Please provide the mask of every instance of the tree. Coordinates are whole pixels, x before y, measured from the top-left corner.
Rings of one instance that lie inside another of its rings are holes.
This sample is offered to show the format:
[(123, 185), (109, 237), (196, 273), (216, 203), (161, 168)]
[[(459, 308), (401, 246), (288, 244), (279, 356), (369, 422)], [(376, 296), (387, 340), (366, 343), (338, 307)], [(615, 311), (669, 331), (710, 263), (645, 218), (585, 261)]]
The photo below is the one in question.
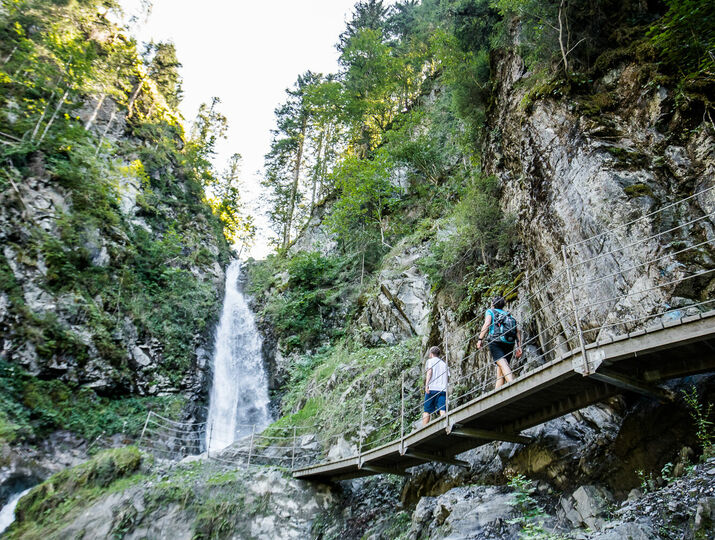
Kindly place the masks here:
[(713, 76), (715, 72), (715, 6), (712, 2), (705, 0), (664, 0), (668, 6), (668, 11), (651, 29), (649, 33), (654, 43), (660, 50), (666, 60), (684, 74), (698, 73)]
[(365, 251), (372, 241), (373, 233), (379, 234), (379, 245), (390, 249), (387, 236), (389, 229), (389, 216), (400, 200), (400, 190), (390, 182), (394, 165), (386, 151), (379, 151), (370, 159), (362, 159), (355, 155), (347, 156), (333, 173), (335, 183), (339, 191), (339, 196), (329, 220), (331, 228), (347, 243), (357, 243), (358, 250)]
[(245, 208), (240, 193), (241, 182), (240, 177), (241, 154), (232, 154), (226, 169), (211, 189), (211, 194), (208, 198), (212, 208), (224, 225), (224, 235), (231, 244), (245, 246), (250, 244), (255, 234), (252, 216), (245, 214)]
[(226, 117), (218, 111), (219, 98), (213, 97), (210, 104), (202, 103), (192, 126), (190, 139), (187, 143), (185, 153), (196, 177), (204, 188), (211, 186), (217, 181), (212, 169), (212, 161), (216, 152), (216, 144), (220, 139), (225, 138), (228, 128), (228, 123)]
[(347, 22), (346, 29), (339, 37), (338, 49), (342, 54), (347, 49), (353, 38), (363, 30), (368, 29), (382, 33), (385, 26), (385, 20), (390, 11), (388, 7), (384, 6), (383, 0), (367, 0), (365, 1), (360, 1), (355, 4), (353, 15), (351, 20)]
[(168, 105), (174, 110), (178, 107), (183, 95), (182, 86), (182, 81), (178, 70), (182, 66), (177, 57), (175, 46), (172, 42), (163, 42), (155, 43), (152, 41), (146, 47), (145, 54), (145, 58), (150, 58), (148, 65), (148, 74), (150, 78), (154, 80), (159, 90), (164, 97)]
[(321, 76), (308, 71), (299, 76), (293, 88), (286, 91), (289, 99), (275, 110), (276, 122), (270, 149), (265, 158), (265, 169), (263, 185), (272, 190), (271, 203), (272, 209), (269, 214), (273, 223), (279, 228), (282, 249), (287, 248), (290, 242), (293, 229), (296, 223), (296, 211), (302, 196), (300, 189), (301, 174), (305, 172), (305, 154), (311, 109), (307, 94), (307, 89), (319, 83)]

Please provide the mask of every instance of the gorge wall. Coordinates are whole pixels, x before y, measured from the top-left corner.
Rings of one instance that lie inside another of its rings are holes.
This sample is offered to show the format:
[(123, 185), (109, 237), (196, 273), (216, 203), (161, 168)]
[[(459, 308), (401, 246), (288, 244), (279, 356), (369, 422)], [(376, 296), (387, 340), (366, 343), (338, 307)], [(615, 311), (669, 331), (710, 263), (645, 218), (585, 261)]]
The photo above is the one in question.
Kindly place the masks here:
[[(556, 298), (568, 296), (562, 245), (577, 281), (589, 284), (576, 291), (581, 306), (596, 298), (616, 299), (585, 312), (580, 322), (588, 332), (607, 322), (638, 329), (638, 318), (677, 309), (678, 316), (697, 312), (713, 298), (713, 274), (670, 286), (671, 282), (713, 268), (715, 146), (707, 72), (682, 82), (648, 35), (667, 12), (665, 4), (636, 2), (591, 4), (570, 15), (574, 32), (583, 32), (589, 48), (571, 55), (573, 71), (559, 67), (558, 42), (530, 34), (530, 13), (477, 1), (428, 3), (387, 11), (375, 2), (361, 3), (341, 40), (341, 79), (302, 77), (289, 95), (294, 110), (308, 112), (311, 122), (278, 122), (290, 144), (275, 144), (267, 182), (288, 179), (275, 190), (283, 242), (265, 261), (249, 261), (244, 277), (263, 342), (278, 429), (300, 429), (331, 458), (353, 455), (361, 442), (378, 440), (400, 412), (400, 378), (422, 387), (424, 351), (433, 344), (443, 348), (454, 380), (484, 368), (484, 380), (468, 380), (474, 386), (492, 381), (491, 359), (474, 348), (489, 297), (505, 293), (527, 336), (547, 336), (527, 349), (524, 360), (533, 367), (549, 359), (543, 343), (573, 334), (574, 316)], [(175, 464), (128, 448), (106, 452), (45, 482), (20, 501), (10, 537), (91, 536), (137, 538), (168, 533), (187, 538), (477, 538), (568, 537), (606, 540), (620, 538), (708, 538), (714, 533), (715, 460), (693, 417), (708, 410), (715, 396), (715, 379), (705, 374), (667, 383), (677, 399), (666, 404), (627, 393), (527, 430), (531, 444), (491, 443), (462, 454), (468, 468), (430, 463), (412, 469), (408, 478), (387, 475), (320, 486), (299, 483), (278, 467), (257, 466), (245, 472), (200, 455)], [(183, 393), (200, 405), (200, 334), (189, 333), (191, 362), (173, 386), (153, 384), (166, 360), (166, 349), (145, 347), (150, 331), (141, 337), (121, 334), (127, 370), (101, 380), (75, 360), (27, 360), (19, 353), (14, 362), (69, 382), (72, 376), (106, 394)], [(193, 257), (187, 244), (164, 260), (217, 287), (225, 250), (191, 208), (210, 254), (177, 264), (173, 257)], [(148, 217), (139, 196), (119, 218), (126, 235), (148, 232), (165, 243), (171, 235)], [(83, 232), (82, 245), (97, 246), (91, 267), (113, 267), (117, 240), (101, 228), (97, 242)], [(8, 267), (36, 282), (47, 262), (20, 266), (19, 246), (6, 254)], [(300, 163), (304, 141), (306, 156), (314, 143), (315, 161), (289, 175), (279, 167)], [(346, 151), (327, 175), (326, 143)], [(552, 53), (535, 62), (528, 40), (551, 46)], [(147, 370), (135, 369), (135, 344), (151, 361)], [(171, 199), (163, 213), (181, 222), (181, 204)], [(339, 85), (340, 108), (312, 99), (333, 94)], [(38, 155), (31, 187), (47, 175)], [(34, 302), (32, 284), (16, 291)], [(699, 192), (705, 193), (675, 207), (669, 204)], [(160, 183), (169, 166), (146, 181)], [(279, 154), (285, 148), (302, 148), (296, 155)], [(62, 295), (42, 297), (60, 306)], [(227, 452), (246, 450), (246, 439)], [(18, 225), (17, 209), (5, 213)], [(586, 334), (591, 342), (608, 332)], [(695, 402), (682, 397), (696, 389)], [(18, 190), (32, 201), (28, 186)], [(420, 422), (418, 410), (407, 424)]]
[(172, 45), (155, 45), (153, 55), (141, 59), (136, 45), (98, 4), (23, 2), (3, 6), (0, 15), (2, 75), (0, 130), (2, 170), (0, 184), (0, 378), (3, 389), (0, 405), (0, 505), (12, 492), (87, 458), (87, 452), (129, 443), (138, 437), (148, 410), (189, 419), (204, 418), (208, 390), (212, 333), (222, 298), (225, 268), (231, 253), (220, 221), (207, 203), (200, 175), (209, 173), (209, 162), (197, 160), (206, 147), (182, 129), (176, 101), (177, 64)]

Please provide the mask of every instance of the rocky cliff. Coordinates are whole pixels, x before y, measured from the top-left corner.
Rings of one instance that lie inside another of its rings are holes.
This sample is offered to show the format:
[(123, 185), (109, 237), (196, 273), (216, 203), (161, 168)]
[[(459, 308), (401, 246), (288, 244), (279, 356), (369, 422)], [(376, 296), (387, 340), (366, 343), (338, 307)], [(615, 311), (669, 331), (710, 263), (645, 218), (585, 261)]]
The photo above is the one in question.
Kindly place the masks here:
[[(457, 143), (474, 135), (467, 120), (456, 120), (445, 101), (466, 99), (435, 72), (426, 69), (420, 98), (404, 104), (420, 112), (384, 139), (367, 168), (380, 196), (397, 198), (370, 215), (377, 204), (349, 182), (362, 173), (353, 154), (347, 181), (312, 212), (299, 237), (281, 253), (249, 264), (245, 279), (264, 339), (264, 356), (270, 371), (277, 430), (301, 429), (313, 450), (321, 447), (329, 458), (353, 455), (360, 444), (375, 444), (391, 434), (400, 413), (401, 377), (421, 391), (424, 351), (431, 345), (442, 346), (454, 380), (477, 372), (465, 388), (494, 384), (489, 358), (474, 349), (487, 298), (504, 292), (530, 343), (520, 367), (543, 364), (581, 328), (587, 342), (608, 338), (610, 328), (629, 331), (648, 321), (697, 312), (713, 298), (713, 226), (715, 142), (707, 99), (685, 95), (677, 80), (664, 74), (650, 41), (631, 39), (644, 28), (618, 27), (618, 49), (601, 43), (581, 72), (538, 70), (519, 45), (529, 30), (511, 18), (504, 22), (507, 43), (485, 55), (468, 48), (465, 80), (478, 78), (471, 60), (489, 74), (489, 84), (466, 92), (472, 118), (483, 114), (479, 142)], [(104, 454), (41, 485), (22, 499), (11, 537), (86, 535), (129, 537), (164, 536), (256, 538), (575, 538), (609, 540), (619, 538), (707, 538), (713, 536), (715, 477), (710, 426), (715, 380), (704, 374), (667, 383), (676, 400), (665, 403), (627, 393), (529, 429), (530, 444), (493, 442), (460, 455), (468, 467), (429, 463), (412, 469), (408, 478), (385, 475), (321, 486), (298, 483), (279, 469), (255, 464), (245, 472), (218, 460), (243, 454), (252, 442), (244, 439), (213, 461), (204, 455), (175, 465), (128, 450)], [(448, 14), (461, 17), (454, 36), (473, 48), (474, 21), (497, 16), (477, 2), (465, 2)], [(424, 157), (435, 140), (450, 151), (439, 167), (424, 166)], [(334, 215), (353, 209), (363, 220), (362, 229), (336, 226)], [(662, 12), (642, 3), (628, 3), (628, 13), (653, 22)], [(144, 216), (141, 204), (126, 217), (136, 226), (165, 238)], [(387, 174), (375, 165), (386, 147), (403, 160)], [(359, 152), (367, 154), (375, 116), (358, 130)], [(193, 275), (209, 276), (213, 260), (203, 268), (190, 267)], [(581, 314), (563, 302), (572, 292)], [(65, 506), (58, 500), (68, 492), (76, 494)], [(407, 423), (419, 423), (419, 404)], [(193, 387), (187, 378), (170, 390)], [(701, 192), (678, 206), (670, 203)], [(145, 392), (140, 372), (136, 391)], [(288, 446), (274, 451), (285, 459)]]
[[(177, 61), (160, 71), (150, 58), (140, 59), (134, 42), (94, 3), (50, 5), (40, 2), (25, 2), (3, 7), (0, 16), (3, 55), (0, 125), (3, 168), (0, 186), (0, 377), (4, 391), (0, 403), (0, 504), (13, 490), (87, 458), (87, 451), (124, 444), (138, 436), (148, 409), (188, 418), (202, 417), (209, 383), (211, 334), (220, 306), (230, 249), (224, 236), (223, 225), (207, 203), (199, 174), (210, 173), (209, 162), (197, 162), (195, 155), (202, 145), (185, 134), (176, 106), (174, 89), (163, 84), (163, 75), (175, 73)], [(173, 47), (161, 46), (158, 54), (173, 55)]]

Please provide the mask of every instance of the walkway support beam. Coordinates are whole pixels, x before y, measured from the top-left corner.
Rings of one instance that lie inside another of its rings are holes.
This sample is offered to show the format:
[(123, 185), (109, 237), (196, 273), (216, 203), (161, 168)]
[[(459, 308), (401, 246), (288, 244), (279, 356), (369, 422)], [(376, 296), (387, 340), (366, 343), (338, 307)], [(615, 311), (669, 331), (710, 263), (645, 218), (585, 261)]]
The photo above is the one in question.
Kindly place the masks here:
[(362, 469), (380, 474), (389, 474), (403, 476), (407, 477), (412, 475), (401, 469), (388, 467), (383, 467), (366, 464), (362, 466)]
[(463, 437), (491, 441), (499, 441), (523, 444), (528, 444), (534, 440), (530, 437), (517, 434), (471, 428), (455, 427), (447, 434)]
[(430, 462), (431, 461), (439, 462), (451, 465), (459, 466), (465, 468), (469, 468), (470, 464), (465, 461), (438, 455), (422, 452), (408, 450), (404, 455), (407, 457), (411, 457), (417, 459)]
[(637, 393), (656, 399), (661, 402), (671, 402), (676, 398), (672, 392), (655, 385), (650, 384), (644, 381), (630, 377), (612, 370), (602, 370), (589, 375), (589, 377), (619, 388)]

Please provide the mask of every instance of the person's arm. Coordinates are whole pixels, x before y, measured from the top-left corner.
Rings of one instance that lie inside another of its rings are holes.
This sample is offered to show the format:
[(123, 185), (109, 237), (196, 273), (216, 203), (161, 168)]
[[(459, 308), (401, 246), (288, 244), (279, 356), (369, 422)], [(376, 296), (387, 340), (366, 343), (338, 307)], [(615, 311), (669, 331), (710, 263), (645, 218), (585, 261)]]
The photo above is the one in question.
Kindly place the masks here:
[(478, 349), (481, 349), (484, 337), (488, 331), (492, 321), (491, 313), (487, 313), (485, 319), (484, 323), (480, 331), (477, 346)]
[(432, 375), (432, 368), (429, 368), (427, 371), (426, 375), (425, 386), (425, 391), (426, 393), (430, 390), (428, 390), (430, 381), (431, 381)]

